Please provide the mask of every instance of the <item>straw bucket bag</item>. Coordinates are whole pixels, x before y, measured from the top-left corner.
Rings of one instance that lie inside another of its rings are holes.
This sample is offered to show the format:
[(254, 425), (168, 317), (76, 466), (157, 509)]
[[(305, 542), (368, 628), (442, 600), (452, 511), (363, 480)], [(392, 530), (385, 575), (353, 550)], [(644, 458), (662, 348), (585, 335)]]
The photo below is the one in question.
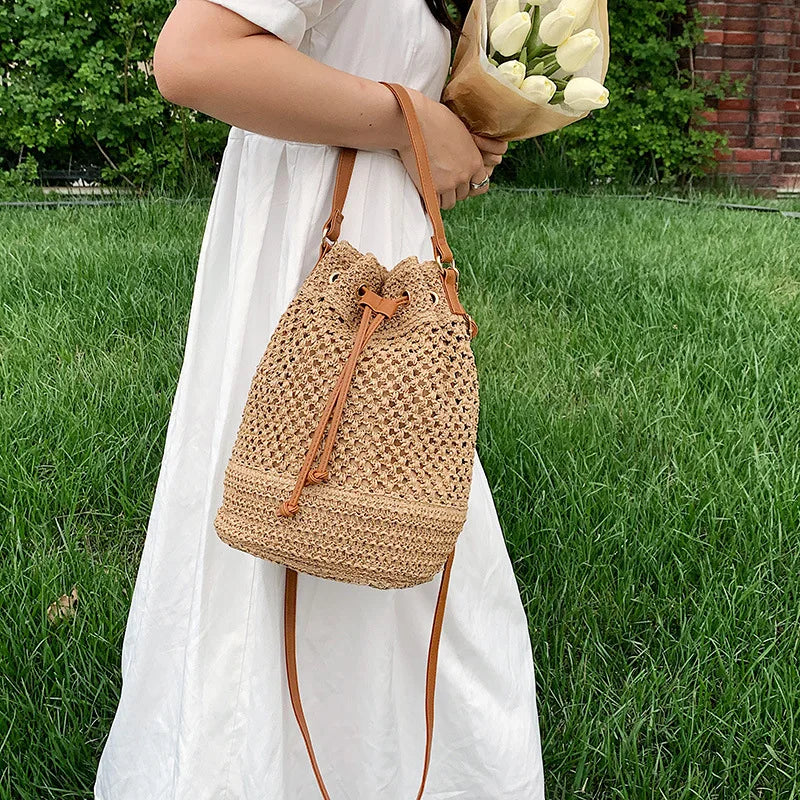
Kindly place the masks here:
[(278, 323), (254, 375), (224, 479), (223, 498), (214, 523), (219, 537), (232, 547), (286, 566), (285, 607), (285, 646), (288, 684), (293, 706), (323, 798), (329, 798), (315, 756), (299, 697), (295, 649), (297, 572), (384, 589), (409, 587), (430, 581), (439, 571), (443, 572), (430, 640), (425, 697), (427, 743), (419, 799), (423, 793), (429, 765), (433, 730), (433, 703), (439, 641), (455, 544), (466, 520), (479, 409), (478, 385), (471, 340), (478, 329), (457, 298), (457, 271), (446, 239), (423, 136), (410, 96), (403, 85), (382, 82), (393, 92), (403, 112), (419, 172), (424, 206), (433, 224), (434, 259), (422, 262), (410, 255), (388, 271), (372, 253), (362, 253), (345, 240), (338, 241), (344, 203), (357, 151), (343, 147), (338, 164), (331, 213), (326, 223), (318, 261)]

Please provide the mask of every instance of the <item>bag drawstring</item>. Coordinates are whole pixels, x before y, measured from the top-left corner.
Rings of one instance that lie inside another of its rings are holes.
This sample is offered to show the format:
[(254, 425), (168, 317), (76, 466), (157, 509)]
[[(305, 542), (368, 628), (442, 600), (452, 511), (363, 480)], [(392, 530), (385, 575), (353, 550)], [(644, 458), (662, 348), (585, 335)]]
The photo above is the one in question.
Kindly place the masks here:
[[(336, 434), (342, 418), (345, 403), (359, 357), (382, 321), (390, 318), (409, 302), (409, 297), (386, 298), (368, 289), (363, 289), (358, 303), (363, 307), (363, 312), (352, 349), (331, 393), (317, 425), (291, 495), (276, 508), (277, 516), (292, 517), (299, 508), (299, 499), (304, 487), (310, 484), (319, 484), (328, 478), (327, 468), (332, 455)], [(318, 466), (313, 470), (313, 465), (324, 438), (325, 444)]]

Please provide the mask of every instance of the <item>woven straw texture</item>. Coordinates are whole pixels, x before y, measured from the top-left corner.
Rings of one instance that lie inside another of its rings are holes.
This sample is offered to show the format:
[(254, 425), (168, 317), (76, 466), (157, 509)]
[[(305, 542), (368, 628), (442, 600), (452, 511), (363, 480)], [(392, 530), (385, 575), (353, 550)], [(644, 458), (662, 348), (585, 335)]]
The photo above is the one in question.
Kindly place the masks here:
[[(254, 375), (224, 479), (223, 499), (215, 519), (216, 532), (225, 543), (246, 552), (316, 576), (382, 588), (401, 588), (429, 581), (442, 567), (465, 523), (479, 411), (478, 384), (467, 321), (451, 311), (443, 290), (440, 269), (434, 260), (420, 263), (416, 256), (407, 257), (388, 272), (371, 253), (364, 254), (342, 239), (320, 259), (281, 318)], [(407, 292), (411, 302), (379, 326), (358, 359), (328, 468), (329, 480), (305, 486), (296, 515), (281, 518), (275, 511), (291, 492), (328, 397), (353, 346), (362, 312), (357, 300), (362, 285), (386, 297), (399, 298)]]

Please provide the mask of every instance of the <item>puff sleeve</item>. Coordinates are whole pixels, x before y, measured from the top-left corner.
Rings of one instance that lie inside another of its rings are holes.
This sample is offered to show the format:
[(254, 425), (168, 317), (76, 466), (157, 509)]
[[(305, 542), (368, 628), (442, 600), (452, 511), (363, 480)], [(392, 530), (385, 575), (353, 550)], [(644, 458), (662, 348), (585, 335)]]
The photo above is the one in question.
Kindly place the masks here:
[(342, 0), (278, 0), (210, 0), (227, 8), (280, 38), (295, 49), (298, 49), (306, 30)]

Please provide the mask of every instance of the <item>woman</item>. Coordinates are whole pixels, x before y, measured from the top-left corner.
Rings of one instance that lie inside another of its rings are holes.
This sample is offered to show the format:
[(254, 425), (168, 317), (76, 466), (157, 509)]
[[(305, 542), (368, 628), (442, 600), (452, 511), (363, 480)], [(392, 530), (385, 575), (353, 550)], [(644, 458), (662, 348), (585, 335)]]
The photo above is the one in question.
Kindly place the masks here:
[[(472, 135), (439, 100), (449, 67), (450, 36), (438, 4), (416, 0), (179, 0), (158, 39), (153, 66), (164, 97), (232, 124), (203, 238), (182, 367), (166, 437), (164, 455), (123, 643), (121, 700), (98, 768), (94, 796), (100, 800), (307, 800), (320, 796), (288, 698), (283, 657), (283, 568), (229, 547), (217, 537), (212, 521), (221, 500), (223, 478), (251, 380), (273, 328), (317, 258), (340, 146), (359, 148), (339, 236), (390, 267), (411, 254), (430, 260), (432, 227), (420, 201), (416, 168), (400, 107), (380, 79), (408, 86), (423, 129), (442, 209), (486, 190), (485, 181), (507, 145)], [(405, 800), (416, 795), (423, 760), (425, 659), (438, 582), (387, 592), (300, 575), (297, 648), (305, 711), (322, 771), (333, 798)], [(484, 472), (476, 459), (467, 523), (458, 541), (441, 645), (436, 700), (436, 728), (426, 800), (536, 800), (544, 795), (533, 667), (526, 619)]]

